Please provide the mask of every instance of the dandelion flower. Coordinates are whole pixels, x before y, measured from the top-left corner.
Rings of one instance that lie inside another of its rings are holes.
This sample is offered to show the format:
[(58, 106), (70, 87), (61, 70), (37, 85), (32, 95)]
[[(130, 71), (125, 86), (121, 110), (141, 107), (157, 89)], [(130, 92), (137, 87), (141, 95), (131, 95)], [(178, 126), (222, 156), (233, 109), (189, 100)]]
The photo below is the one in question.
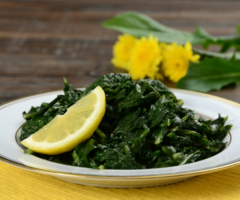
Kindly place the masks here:
[(178, 45), (175, 43), (167, 45), (168, 44), (161, 44), (163, 55), (162, 70), (165, 76), (170, 78), (170, 80), (174, 82), (178, 82), (180, 79), (186, 75), (189, 66), (189, 62), (196, 62), (200, 59), (200, 55), (193, 55), (191, 43), (187, 42), (184, 46)]
[(141, 39), (137, 40), (134, 48), (132, 52), (131, 58), (128, 64), (128, 67), (129, 73), (132, 77), (133, 80), (136, 80), (145, 78), (146, 76), (152, 79), (155, 79), (157, 74), (159, 79), (160, 78), (164, 78), (158, 73), (159, 69), (158, 65), (159, 65), (162, 59), (160, 45), (159, 47), (158, 39), (153, 37), (154, 36), (150, 36), (148, 40), (146, 37), (142, 37)]
[(133, 36), (126, 34), (125, 34), (118, 37), (118, 40), (113, 47), (113, 56), (114, 56), (112, 60), (111, 61), (114, 66), (119, 68), (127, 70), (127, 66), (131, 56), (131, 53), (135, 45), (137, 38), (136, 40)]

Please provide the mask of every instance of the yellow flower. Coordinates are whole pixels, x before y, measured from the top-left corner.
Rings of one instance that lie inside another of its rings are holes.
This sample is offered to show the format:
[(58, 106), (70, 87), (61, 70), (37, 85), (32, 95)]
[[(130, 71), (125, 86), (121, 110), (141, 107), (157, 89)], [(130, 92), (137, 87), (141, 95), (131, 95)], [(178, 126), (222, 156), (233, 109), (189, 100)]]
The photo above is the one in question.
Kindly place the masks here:
[(132, 77), (133, 80), (142, 79), (146, 77), (146, 76), (152, 79), (155, 79), (157, 75), (159, 79), (160, 78), (164, 78), (158, 73), (159, 69), (158, 65), (159, 65), (162, 59), (160, 46), (159, 46), (157, 38), (153, 38), (153, 36), (150, 36), (148, 40), (146, 37), (142, 37), (141, 39), (137, 40), (134, 48), (132, 52), (131, 58), (128, 64), (128, 67), (129, 73)]
[(198, 62), (201, 56), (197, 55), (193, 55), (191, 43), (187, 42), (184, 47), (175, 43), (167, 45), (165, 44), (161, 44), (163, 53), (162, 71), (167, 78), (168, 76), (170, 80), (174, 82), (178, 82), (180, 79), (186, 75), (188, 67), (189, 67), (189, 61), (194, 62)]
[(127, 66), (131, 56), (131, 53), (135, 45), (137, 38), (136, 40), (133, 36), (126, 34), (125, 34), (118, 37), (118, 40), (113, 47), (113, 56), (114, 56), (112, 60), (111, 61), (114, 66), (123, 69), (127, 69)]

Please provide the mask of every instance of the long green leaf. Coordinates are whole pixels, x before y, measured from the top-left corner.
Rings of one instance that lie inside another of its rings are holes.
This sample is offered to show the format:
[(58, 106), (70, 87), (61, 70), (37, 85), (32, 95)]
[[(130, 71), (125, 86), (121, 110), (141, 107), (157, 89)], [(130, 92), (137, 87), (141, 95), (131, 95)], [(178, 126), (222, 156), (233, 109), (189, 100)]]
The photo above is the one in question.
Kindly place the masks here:
[(150, 35), (152, 35), (158, 38), (160, 42), (170, 43), (175, 42), (179, 44), (184, 44), (188, 41), (192, 43), (193, 44), (200, 44), (206, 41), (206, 39), (211, 39), (212, 37), (208, 38), (206, 34), (201, 35), (200, 31), (198, 34), (175, 30), (176, 29), (169, 28), (161, 24), (147, 16), (137, 12), (127, 12), (116, 16), (111, 19), (104, 21), (102, 24), (103, 27), (114, 30), (129, 34), (139, 38), (143, 36), (147, 37)]
[[(171, 28), (165, 26), (145, 15), (137, 12), (127, 12), (116, 16), (111, 19), (104, 21), (102, 24), (103, 27), (114, 30), (124, 33), (132, 35), (138, 38), (143, 37), (141, 36), (149, 37), (149, 35), (153, 35), (153, 36), (158, 38), (160, 42), (171, 43), (175, 42), (182, 45), (189, 41), (194, 45), (198, 44), (202, 44), (204, 48), (208, 48), (209, 45), (213, 44), (217, 45), (222, 46), (221, 51), (222, 53), (225, 52), (232, 47), (238, 52), (240, 49), (240, 39), (235, 37), (229, 36), (214, 37), (201, 28), (197, 27), (195, 32), (193, 33), (178, 30)], [(238, 33), (239, 31), (239, 27), (237, 27)]]
[(230, 60), (226, 60), (215, 57), (216, 58), (206, 58), (202, 61), (199, 63), (191, 63), (186, 76), (179, 81), (176, 85), (177, 88), (181, 88), (191, 90), (202, 92), (207, 92), (211, 90), (219, 90), (224, 86), (226, 86), (230, 84), (233, 84), (237, 86), (240, 82), (240, 62), (236, 60), (234, 58)]

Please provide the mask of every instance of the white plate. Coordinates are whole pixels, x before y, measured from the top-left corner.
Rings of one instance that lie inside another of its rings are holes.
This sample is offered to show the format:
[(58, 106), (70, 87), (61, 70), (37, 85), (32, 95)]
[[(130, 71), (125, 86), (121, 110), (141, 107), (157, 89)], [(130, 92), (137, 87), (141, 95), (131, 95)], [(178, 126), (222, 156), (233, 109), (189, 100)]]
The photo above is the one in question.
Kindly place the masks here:
[(240, 145), (240, 129), (239, 125), (240, 117), (240, 105), (236, 103), (220, 98), (213, 96), (184, 90), (172, 89), (177, 98), (185, 100), (184, 108), (185, 107), (192, 109), (198, 114), (212, 118), (217, 118), (219, 112), (224, 116), (230, 116), (226, 124), (234, 124), (230, 134), (224, 139), (230, 144), (222, 152), (210, 158), (194, 163), (178, 166), (154, 169), (128, 170), (98, 170), (86, 168), (71, 166), (50, 162), (31, 155), (27, 155), (23, 153), (23, 149), (17, 144), (15, 137), (16, 133), (19, 128), (25, 121), (22, 117), (22, 112), (29, 110), (31, 106), (38, 106), (43, 102), (49, 102), (59, 94), (63, 93), (60, 91), (52, 92), (28, 97), (13, 101), (0, 106), (0, 125), (1, 129), (0, 134), (0, 161), (7, 163), (20, 168), (38, 173), (46, 174), (68, 181), (80, 184), (104, 187), (121, 187), (125, 188), (134, 187), (145, 187), (168, 184), (180, 181), (194, 176), (217, 171), (240, 164), (240, 154), (238, 153)]

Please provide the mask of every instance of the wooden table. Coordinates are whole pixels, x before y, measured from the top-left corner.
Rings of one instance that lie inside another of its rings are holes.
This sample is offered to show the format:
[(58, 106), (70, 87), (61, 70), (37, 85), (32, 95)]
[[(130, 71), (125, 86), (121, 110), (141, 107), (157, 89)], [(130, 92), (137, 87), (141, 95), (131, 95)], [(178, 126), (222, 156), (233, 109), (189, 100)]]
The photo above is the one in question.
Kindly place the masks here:
[[(62, 89), (63, 85), (62, 77), (66, 77), (69, 82), (76, 87), (86, 87), (99, 77), (104, 74), (117, 71), (110, 63), (112, 55), (112, 47), (119, 33), (101, 28), (101, 22), (118, 14), (130, 10), (138, 11), (143, 13), (170, 27), (188, 31), (193, 31), (196, 26), (201, 26), (213, 35), (236, 35), (235, 27), (240, 21), (240, 2), (233, 0), (222, 0), (210, 1), (206, 0), (196, 1), (185, 0), (179, 1), (149, 0), (91, 0), (83, 1), (65, 0), (59, 1), (38, 0), (34, 1), (0, 1), (0, 103), (17, 98), (29, 95)], [(240, 87), (235, 88), (228, 88), (221, 91), (214, 91), (209, 93), (235, 101), (240, 103)], [(166, 83), (169, 86), (174, 87), (174, 84)]]

